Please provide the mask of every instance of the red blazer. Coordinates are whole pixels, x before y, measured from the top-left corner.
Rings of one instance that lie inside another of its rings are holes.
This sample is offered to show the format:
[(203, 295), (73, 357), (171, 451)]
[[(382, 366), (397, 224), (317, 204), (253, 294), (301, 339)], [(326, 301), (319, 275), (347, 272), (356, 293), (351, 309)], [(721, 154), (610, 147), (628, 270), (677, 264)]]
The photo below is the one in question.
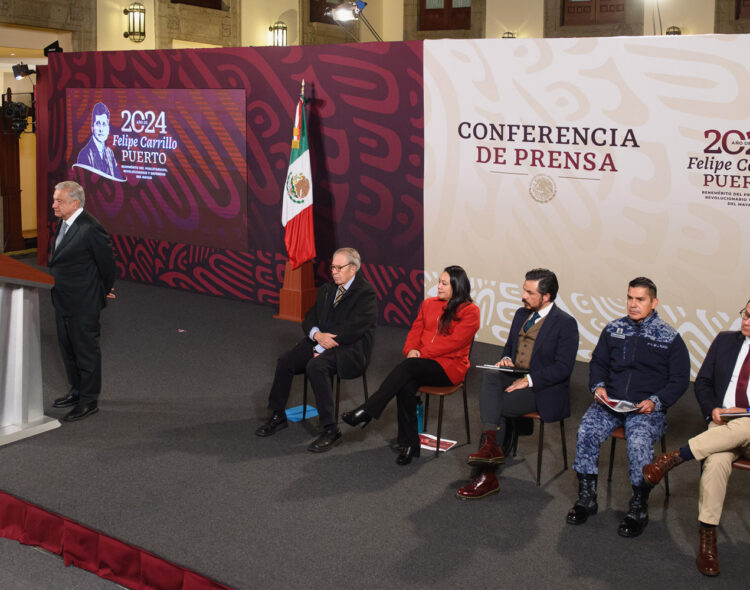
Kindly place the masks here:
[(447, 303), (435, 297), (424, 300), (421, 305), (417, 316), (409, 332), (403, 351), (405, 357), (410, 350), (417, 349), (422, 358), (432, 359), (438, 362), (454, 385), (463, 380), (470, 366), (469, 353), (473, 339), (480, 326), (480, 310), (475, 303), (465, 303), (458, 308), (456, 316), (451, 323), (447, 334), (439, 333), (438, 322)]

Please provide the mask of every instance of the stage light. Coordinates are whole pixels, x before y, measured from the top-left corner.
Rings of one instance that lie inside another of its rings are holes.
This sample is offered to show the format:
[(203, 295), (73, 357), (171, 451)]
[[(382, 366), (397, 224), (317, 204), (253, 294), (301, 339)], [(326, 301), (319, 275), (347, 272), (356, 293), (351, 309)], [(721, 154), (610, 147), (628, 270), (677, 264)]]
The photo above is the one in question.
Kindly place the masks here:
[(128, 20), (127, 31), (123, 34), (125, 38), (127, 38), (136, 43), (142, 42), (145, 38), (145, 15), (146, 13), (144, 5), (138, 2), (133, 2), (129, 7), (123, 10), (123, 13), (128, 16)]
[(515, 33), (510, 31), (506, 31), (502, 36), (503, 39), (512, 39), (516, 38), (516, 34)]
[(44, 56), (47, 57), (51, 53), (63, 52), (63, 50), (60, 46), (57, 40), (52, 43), (44, 48)]
[(682, 34), (681, 29), (677, 26), (672, 26), (668, 27), (665, 34), (668, 35), (680, 35)]
[(367, 3), (361, 0), (355, 1), (347, 1), (343, 2), (336, 7), (328, 8), (324, 11), (324, 15), (332, 18), (338, 25), (343, 27), (342, 23), (349, 22), (356, 20), (361, 20), (378, 42), (383, 42), (382, 38), (375, 30), (369, 21), (363, 13)]
[(273, 46), (287, 46), (287, 25), (282, 21), (276, 21), (273, 25), (269, 27), (269, 31), (271, 31), (273, 36)]
[(13, 74), (16, 80), (20, 80), (32, 74), (36, 74), (36, 70), (31, 69), (25, 64), (21, 63), (12, 67)]

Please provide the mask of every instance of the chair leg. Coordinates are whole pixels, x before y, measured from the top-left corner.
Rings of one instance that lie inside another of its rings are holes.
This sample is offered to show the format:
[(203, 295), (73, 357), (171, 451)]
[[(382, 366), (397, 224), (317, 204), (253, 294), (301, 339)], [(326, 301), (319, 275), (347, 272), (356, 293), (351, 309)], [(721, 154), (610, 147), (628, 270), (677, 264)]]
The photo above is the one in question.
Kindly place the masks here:
[(541, 473), (543, 452), (544, 430), (544, 422), (540, 420), (540, 426), (538, 444), (537, 470), (536, 486), (540, 486), (540, 479)]
[(303, 387), (303, 406), (302, 421), (304, 422), (306, 419), (307, 396), (308, 386), (308, 381), (306, 375), (303, 375), (304, 382)]
[[(669, 481), (669, 476), (667, 472), (664, 479), (665, 483), (666, 497), (670, 496)], [(661, 436), (661, 449), (662, 453), (667, 453), (666, 440), (665, 436)]]
[(339, 414), (340, 394), (341, 378), (336, 374), (336, 386), (335, 409), (335, 413), (334, 417), (336, 422), (338, 423)]
[(368, 389), (366, 377), (366, 373), (364, 372), (363, 371), (362, 378), (363, 382), (364, 394), (365, 402), (367, 402), (369, 398), (368, 391)]
[(467, 398), (467, 393), (465, 383), (463, 389), (463, 398), (465, 417), (465, 422), (467, 438), (467, 445), (471, 445), (470, 432), (469, 416)]
[(426, 433), (427, 430), (428, 423), (429, 407), (429, 401), (431, 396), (429, 394), (425, 394), (424, 410), (423, 417), (423, 428)]
[(564, 424), (564, 420), (560, 420), (561, 444), (563, 453), (564, 463), (564, 470), (568, 470), (567, 449), (566, 444), (566, 440)]
[(439, 409), (438, 422), (437, 437), (436, 446), (435, 459), (439, 457), (441, 437), (442, 424), (443, 412), (443, 408), (444, 396), (440, 396)]
[(609, 467), (607, 482), (611, 482), (612, 476), (614, 459), (616, 442), (617, 438), (611, 438), (611, 447)]

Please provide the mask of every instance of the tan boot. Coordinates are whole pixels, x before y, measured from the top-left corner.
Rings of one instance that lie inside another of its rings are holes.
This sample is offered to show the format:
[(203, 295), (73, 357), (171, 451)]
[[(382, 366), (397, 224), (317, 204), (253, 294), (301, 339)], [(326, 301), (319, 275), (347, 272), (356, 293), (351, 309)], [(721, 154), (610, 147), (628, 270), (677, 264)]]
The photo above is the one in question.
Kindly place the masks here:
[(707, 576), (718, 576), (720, 572), (718, 558), (716, 540), (716, 527), (708, 527), (700, 526), (700, 545), (699, 554), (696, 559), (697, 569), (703, 574)]
[(649, 486), (654, 487), (659, 483), (666, 473), (676, 466), (684, 462), (680, 456), (678, 451), (671, 451), (657, 456), (652, 463), (645, 465), (642, 469), (643, 476), (645, 481)]

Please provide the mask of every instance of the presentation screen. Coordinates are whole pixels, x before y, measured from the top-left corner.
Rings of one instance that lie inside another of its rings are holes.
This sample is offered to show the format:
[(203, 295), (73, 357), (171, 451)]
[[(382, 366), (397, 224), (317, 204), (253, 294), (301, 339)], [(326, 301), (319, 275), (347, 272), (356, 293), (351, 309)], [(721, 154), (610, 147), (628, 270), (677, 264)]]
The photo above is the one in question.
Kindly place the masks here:
[(81, 183), (86, 193), (86, 209), (102, 221), (111, 233), (242, 251), (248, 250), (245, 89), (178, 89), (93, 88), (66, 90), (67, 137), (65, 158), (69, 165), (69, 178)]

